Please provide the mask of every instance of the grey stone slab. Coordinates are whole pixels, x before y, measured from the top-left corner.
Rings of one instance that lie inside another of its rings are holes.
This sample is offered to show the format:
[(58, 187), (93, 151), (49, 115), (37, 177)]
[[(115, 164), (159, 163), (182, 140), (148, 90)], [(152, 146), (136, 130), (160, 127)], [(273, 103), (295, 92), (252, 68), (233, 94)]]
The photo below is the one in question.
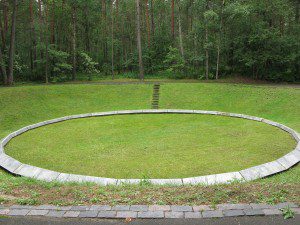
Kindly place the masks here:
[(97, 183), (96, 184), (107, 186), (105, 185), (114, 185), (118, 182), (117, 181), (116, 179), (106, 178), (96, 177), (88, 176), (84, 176), (82, 181), (85, 182)]
[(211, 211), (203, 211), (202, 214), (203, 218), (218, 218), (223, 217), (223, 212), (219, 210), (215, 210)]
[(277, 208), (273, 205), (270, 205), (261, 203), (257, 204), (251, 203), (250, 205), (252, 209), (274, 209)]
[(11, 173), (14, 173), (15, 170), (22, 165), (20, 162), (8, 156), (7, 159), (2, 162), (1, 162), (0, 166), (2, 167)]
[(75, 218), (79, 217), (80, 211), (67, 211), (63, 216), (63, 217), (70, 218)]
[(149, 207), (146, 205), (131, 205), (130, 208), (131, 211), (148, 211)]
[(145, 212), (138, 212), (138, 218), (153, 219), (165, 218), (164, 217), (164, 212), (162, 211), (149, 211)]
[(149, 211), (169, 211), (171, 210), (171, 206), (169, 205), (150, 205), (149, 207)]
[(10, 141), (13, 136), (10, 134), (9, 135), (2, 139), (1, 144), (2, 142), (2, 146), (4, 146)]
[(11, 209), (7, 215), (12, 216), (24, 216), (28, 214), (30, 210), (28, 209)]
[(57, 179), (61, 180), (63, 182), (71, 182), (84, 183), (91, 182), (89, 183), (94, 183), (102, 185), (116, 184), (117, 180), (108, 178), (95, 177), (89, 176), (80, 175), (70, 174), (63, 174), (62, 176)]
[(261, 209), (248, 209), (244, 210), (245, 215), (248, 216), (263, 216), (264, 214), (263, 210)]
[(263, 121), (263, 118), (253, 116), (245, 115), (244, 114), (244, 118), (250, 120), (256, 121), (260, 122)]
[(60, 211), (54, 210), (50, 210), (48, 214), (47, 214), (44, 216), (51, 217), (62, 218), (66, 212), (67, 211)]
[(182, 179), (183, 183), (184, 184), (198, 185), (197, 184), (207, 185), (207, 183), (206, 176), (199, 176), (201, 177), (196, 177), (186, 178)]
[(202, 218), (202, 214), (199, 212), (185, 212), (184, 215), (185, 213), (185, 218), (188, 219), (197, 219)]
[(269, 162), (262, 165), (267, 168), (270, 172), (271, 171), (272, 174), (278, 173), (282, 171), (286, 170), (286, 168), (276, 161), (271, 161), (273, 162)]
[(243, 179), (242, 175), (238, 172), (229, 172), (231, 173), (227, 173), (212, 175), (208, 175), (206, 179), (207, 179), (207, 183), (208, 185), (219, 184), (229, 183), (236, 180), (241, 180)]
[(116, 218), (137, 218), (137, 212), (129, 211), (118, 211), (116, 215)]
[(117, 211), (129, 211), (130, 207), (129, 205), (115, 205), (117, 206), (113, 206), (112, 209), (112, 210)]
[(88, 210), (90, 211), (80, 211), (79, 216), (79, 218), (96, 218), (98, 215), (98, 211), (94, 211)]
[(142, 179), (118, 179), (117, 181), (117, 185), (121, 185), (136, 184), (140, 184), (142, 181)]
[(280, 127), (280, 124), (276, 122), (270, 120), (264, 119), (261, 121), (263, 122), (270, 125), (278, 127)]
[(275, 205), (276, 208), (278, 209), (282, 209), (287, 207), (292, 208), (298, 208), (298, 205), (294, 203), (286, 202), (284, 203), (280, 203)]
[(173, 205), (171, 207), (171, 211), (176, 212), (192, 212), (193, 210), (194, 209), (190, 206)]
[(3, 153), (1, 154), (0, 155), (0, 167), (1, 165), (1, 164), (9, 158), (9, 156)]
[(278, 209), (263, 209), (264, 214), (267, 215), (281, 215), (282, 213), (283, 212)]
[(225, 217), (234, 217), (241, 216), (245, 215), (243, 210), (235, 209), (237, 210), (224, 210), (223, 213)]
[(62, 175), (60, 179), (63, 180), (65, 181), (63, 182), (70, 182), (83, 183), (84, 181), (84, 177), (86, 177), (82, 175), (68, 174), (69, 175), (65, 174), (63, 175)]
[(142, 110), (120, 110), (122, 111), (117, 111), (119, 115), (130, 114), (138, 114), (144, 111)]
[(220, 204), (216, 206), (218, 207), (217, 208), (220, 210), (238, 210), (251, 209), (251, 208), (250, 204)]
[(164, 110), (158, 111), (154, 109), (144, 109), (139, 112), (137, 113), (148, 114), (149, 113), (150, 114), (163, 113), (167, 113), (167, 110)]
[[(295, 214), (300, 215), (300, 208), (293, 208), (291, 209)], [(0, 211), (0, 216), (1, 214), (1, 209)]]
[(172, 211), (170, 212), (165, 212), (165, 218), (170, 219), (184, 218), (184, 212), (182, 211), (183, 212), (176, 211)]
[(107, 205), (92, 205), (90, 208), (90, 210), (105, 211), (107, 211), (111, 210), (111, 206)]
[(55, 181), (59, 175), (60, 173), (53, 171), (42, 169), (41, 168), (41, 172), (36, 176), (36, 179), (46, 181)]
[(181, 185), (183, 184), (182, 179), (151, 179), (149, 180), (152, 184), (159, 185)]
[(42, 170), (41, 168), (32, 166), (25, 164), (23, 164), (15, 170), (14, 173), (18, 175), (32, 178), (35, 178)]
[(169, 113), (184, 114), (194, 114), (194, 110), (180, 109), (167, 109), (168, 114)]
[(49, 213), (49, 210), (39, 210), (33, 209), (35, 210), (32, 210), (26, 215), (31, 216), (43, 216)]
[(290, 154), (290, 153), (278, 159), (277, 160), (278, 164), (279, 163), (287, 169), (288, 169), (293, 166), (299, 162), (297, 157), (293, 154)]
[(90, 206), (72, 206), (71, 209), (73, 211), (86, 211), (90, 210)]
[(210, 111), (202, 110), (193, 110), (193, 113), (196, 114), (209, 114)]
[(35, 209), (36, 207), (35, 206), (27, 205), (13, 205), (9, 207), (11, 208), (9, 209)]
[(34, 209), (41, 210), (56, 210), (59, 208), (57, 206), (51, 205), (42, 205), (38, 206)]
[(68, 182), (68, 177), (69, 179), (70, 174), (62, 173), (60, 173), (56, 180), (60, 182), (64, 182), (62, 183), (67, 182)]
[(71, 210), (72, 206), (58, 206), (56, 210), (66, 211)]
[(5, 209), (0, 209), (0, 215), (8, 215), (10, 211), (8, 208), (3, 208)]
[(198, 206), (193, 206), (193, 211), (196, 212), (200, 212), (209, 210), (213, 210), (210, 206), (206, 205), (200, 205)]
[(98, 215), (96, 216), (99, 218), (115, 218), (117, 213), (116, 211), (99, 211)]
[(268, 170), (269, 169), (263, 166), (264, 165), (261, 165), (253, 167), (240, 171), (240, 172), (243, 177), (246, 181), (254, 180), (260, 178), (268, 176), (272, 174), (273, 174), (273, 172)]

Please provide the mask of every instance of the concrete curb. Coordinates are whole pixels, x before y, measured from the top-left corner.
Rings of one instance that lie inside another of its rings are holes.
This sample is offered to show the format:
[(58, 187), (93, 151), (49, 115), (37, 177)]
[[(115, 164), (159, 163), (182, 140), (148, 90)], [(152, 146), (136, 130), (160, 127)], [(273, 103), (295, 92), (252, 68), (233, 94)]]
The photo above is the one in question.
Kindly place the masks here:
[(38, 180), (47, 181), (72, 182), (91, 182), (102, 185), (136, 184), (142, 182), (142, 179), (121, 179), (107, 178), (69, 174), (52, 171), (29, 165), (24, 164), (5, 154), (4, 149), (5, 145), (13, 138), (27, 131), (43, 126), (68, 120), (91, 117), (118, 115), (135, 114), (201, 114), (233, 117), (257, 121), (277, 127), (287, 132), (296, 140), (297, 144), (296, 148), (291, 152), (275, 161), (256, 166), (236, 172), (233, 172), (196, 177), (177, 179), (152, 179), (146, 180), (154, 184), (161, 185), (174, 184), (172, 185), (197, 184), (209, 185), (229, 183), (237, 180), (242, 181), (249, 181), (269, 176), (289, 169), (300, 161), (300, 135), (292, 129), (282, 124), (262, 118), (247, 115), (232, 113), (214, 111), (194, 110), (170, 109), (147, 109), (145, 110), (129, 110), (105, 112), (100, 112), (68, 116), (45, 121), (24, 127), (10, 134), (3, 139), (0, 144), (0, 166), (11, 173), (17, 175), (33, 178)]
[(279, 215), (283, 214), (281, 210), (288, 207), (296, 214), (300, 214), (300, 209), (298, 205), (286, 202), (275, 205), (257, 204), (221, 204), (217, 205), (213, 208), (207, 205), (193, 206), (160, 205), (121, 205), (113, 206), (103, 205), (81, 206), (60, 206), (48, 205), (32, 206), (22, 205), (4, 206), (0, 206), (0, 215), (15, 216), (32, 216), (47, 217), (70, 218), (105, 218), (114, 219), (135, 218), (146, 219), (183, 218), (190, 219), (213, 218), (227, 217), (246, 216), (258, 216)]

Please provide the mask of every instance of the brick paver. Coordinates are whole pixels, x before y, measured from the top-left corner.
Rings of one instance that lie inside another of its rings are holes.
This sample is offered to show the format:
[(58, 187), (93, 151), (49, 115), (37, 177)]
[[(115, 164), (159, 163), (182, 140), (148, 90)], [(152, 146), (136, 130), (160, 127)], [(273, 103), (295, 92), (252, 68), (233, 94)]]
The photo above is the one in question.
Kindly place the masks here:
[(163, 218), (182, 219), (184, 218), (189, 219), (230, 217), (245, 216), (259, 216), (282, 215), (281, 209), (288, 207), (297, 214), (300, 214), (300, 208), (295, 203), (281, 203), (276, 205), (258, 204), (221, 204), (216, 206), (215, 209), (211, 206), (205, 205), (193, 206), (171, 205), (117, 205), (112, 207), (107, 205), (77, 206), (64, 206), (60, 207), (51, 205), (31, 206), (24, 206), (16, 205), (10, 206), (0, 205), (0, 215), (17, 216), (37, 216), (73, 218), (114, 218), (118, 219), (125, 218), (159, 219)]

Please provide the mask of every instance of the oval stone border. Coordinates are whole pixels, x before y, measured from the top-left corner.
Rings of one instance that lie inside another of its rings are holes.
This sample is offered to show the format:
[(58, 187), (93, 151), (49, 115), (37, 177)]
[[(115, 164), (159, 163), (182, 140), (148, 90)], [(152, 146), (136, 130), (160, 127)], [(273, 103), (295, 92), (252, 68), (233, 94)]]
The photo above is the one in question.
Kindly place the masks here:
[(137, 184), (144, 180), (142, 179), (118, 179), (97, 177), (62, 173), (24, 164), (5, 154), (4, 149), (5, 145), (13, 138), (27, 131), (43, 126), (68, 120), (91, 117), (118, 115), (135, 114), (201, 114), (234, 117), (262, 122), (279, 128), (287, 132), (296, 140), (297, 144), (296, 148), (292, 151), (284, 156), (274, 161), (263, 164), (246, 169), (237, 172), (233, 172), (203, 176), (178, 179), (152, 179), (146, 180), (154, 184), (162, 185), (171, 184), (175, 185), (190, 184), (199, 184), (208, 185), (228, 183), (238, 180), (241, 181), (249, 181), (269, 176), (289, 169), (300, 161), (300, 135), (292, 129), (282, 124), (262, 118), (240, 114), (215, 111), (195, 110), (169, 109), (161, 109), (157, 110), (153, 109), (149, 109), (145, 110), (130, 110), (116, 111), (92, 113), (68, 116), (45, 121), (24, 127), (10, 134), (0, 141), (0, 166), (9, 172), (13, 174), (45, 181), (74, 182), (91, 182), (104, 185)]

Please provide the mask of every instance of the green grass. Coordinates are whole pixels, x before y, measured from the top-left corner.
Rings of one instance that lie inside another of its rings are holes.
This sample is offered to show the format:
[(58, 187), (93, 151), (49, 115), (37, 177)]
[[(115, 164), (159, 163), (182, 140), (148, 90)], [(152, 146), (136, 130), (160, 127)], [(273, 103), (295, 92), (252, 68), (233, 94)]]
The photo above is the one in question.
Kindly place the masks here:
[[(290, 201), (300, 203), (300, 164), (287, 171), (268, 178), (246, 183), (207, 187), (198, 186), (174, 187), (162, 187), (143, 185), (113, 187), (115, 186), (102, 187), (92, 184), (59, 184), (55, 182), (43, 182), (21, 177), (15, 177), (0, 169), (0, 203), (11, 204), (17, 204), (21, 201), (25, 203), (52, 204), (64, 205), (73, 204), (130, 204), (206, 204), (247, 202), (277, 203), (275, 202)], [(8, 88), (0, 88), (0, 138), (24, 126), (45, 120), (67, 115), (92, 112), (128, 109), (138, 109), (149, 108), (151, 103), (152, 85), (81, 85), (23, 86)], [(215, 110), (240, 113), (264, 117), (287, 125), (299, 132), (300, 128), (299, 114), (300, 110), (300, 89), (285, 87), (270, 87), (266, 86), (198, 83), (194, 84), (176, 84), (162, 84), (160, 104), (160, 108), (178, 108)], [(289, 143), (293, 145), (285, 133), (269, 126), (246, 120), (217, 117), (200, 117), (194, 122), (202, 125), (191, 129), (195, 131), (210, 124), (218, 123), (218, 125), (233, 124), (234, 131), (250, 128), (248, 136), (260, 142), (248, 147), (247, 151), (259, 144), (272, 151), (273, 154), (268, 154), (270, 160), (277, 157), (274, 152), (279, 156), (289, 149), (288, 145), (279, 148), (282, 143), (276, 144), (280, 139), (284, 138), (283, 143)], [(19, 137), (12, 144), (16, 144), (27, 135), (40, 131), (44, 135), (51, 134), (52, 126), (61, 126), (61, 130), (66, 128), (65, 124), (70, 123), (70, 128), (83, 123), (87, 126), (76, 131), (70, 130), (76, 137), (89, 132), (89, 125), (100, 126), (100, 120), (104, 119), (106, 124), (118, 121), (118, 117), (75, 120), (61, 123), (31, 131)], [(175, 123), (178, 127), (188, 128), (192, 121), (184, 121), (184, 117), (180, 116), (173, 121), (161, 121), (161, 117), (157, 117), (155, 125), (163, 122), (167, 125), (179, 121), (184, 123)], [(235, 164), (237, 160), (233, 156), (234, 163), (229, 163), (227, 159), (218, 164), (214, 162), (209, 164), (220, 170), (226, 164)], [(228, 142), (229, 146), (234, 146), (237, 138), (241, 144), (242, 142), (237, 134), (233, 133), (231, 143), (227, 135), (223, 140)], [(199, 141), (205, 134), (201, 135), (191, 134), (188, 138), (196, 139), (194, 145), (201, 144)], [(181, 146), (191, 144), (187, 142), (180, 143), (185, 139), (180, 132), (180, 137), (175, 140)], [(220, 134), (231, 134), (228, 126), (223, 130), (219, 130)], [(260, 133), (253, 132), (253, 128), (263, 131), (262, 135), (266, 140), (260, 137)], [(220, 139), (215, 138), (213, 143), (207, 144), (218, 146)], [(281, 137), (273, 143), (274, 137), (273, 133)], [(70, 141), (68, 134), (64, 134), (66, 141)], [(34, 143), (40, 146), (46, 143), (44, 138), (42, 143)], [(210, 132), (217, 128), (209, 125)], [(52, 139), (60, 133), (53, 133)], [(168, 126), (159, 128), (168, 130)], [(137, 120), (137, 115), (130, 120)], [(60, 149), (68, 147), (64, 144)], [(134, 162), (128, 162), (124, 164), (129, 165)], [(270, 141), (266, 138), (273, 136)], [(262, 151), (258, 154), (267, 154)], [(107, 130), (106, 136), (111, 131)], [(101, 128), (95, 132), (101, 132)], [(30, 142), (31, 137), (26, 141)], [(140, 129), (143, 124), (139, 124)]]
[[(262, 117), (282, 123), (300, 132), (300, 121), (299, 117), (300, 107), (300, 88), (275, 87), (235, 84), (166, 84), (161, 87), (160, 107), (165, 108), (195, 109), (214, 110), (239, 113)], [(298, 165), (286, 172), (278, 174), (267, 179), (259, 180), (259, 182), (293, 183), (300, 183), (300, 165)]]
[(179, 178), (227, 172), (239, 170), (277, 159), (295, 147), (295, 141), (286, 133), (274, 127), (258, 122), (234, 118), (206, 115), (150, 115), (128, 115), (81, 119), (64, 122), (39, 128), (26, 133), (12, 140), (6, 148), (7, 153), (24, 163), (62, 172), (108, 177), (123, 178)]
[(5, 88), (0, 88), (0, 138), (17, 129), (30, 124), (63, 116), (84, 113), (105, 111), (116, 110), (149, 108), (151, 99), (152, 89), (152, 85), (96, 85), (68, 85), (34, 86), (29, 86)]

